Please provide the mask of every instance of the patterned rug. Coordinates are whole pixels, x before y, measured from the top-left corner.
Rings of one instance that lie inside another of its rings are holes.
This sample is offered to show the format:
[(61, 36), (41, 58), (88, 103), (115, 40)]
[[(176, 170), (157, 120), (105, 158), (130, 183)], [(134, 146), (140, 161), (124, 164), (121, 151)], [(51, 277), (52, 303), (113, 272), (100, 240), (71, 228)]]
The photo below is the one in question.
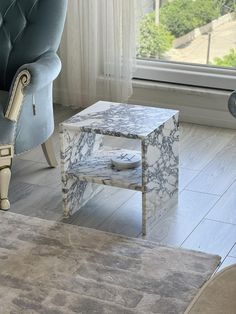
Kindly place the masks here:
[(90, 229), (9, 213), (0, 212), (0, 314), (72, 314), (76, 313), (85, 314), (140, 314), (157, 313), (166, 314), (183, 313), (204, 282), (210, 277), (219, 263), (219, 257), (197, 252), (161, 246), (151, 242), (123, 237)]

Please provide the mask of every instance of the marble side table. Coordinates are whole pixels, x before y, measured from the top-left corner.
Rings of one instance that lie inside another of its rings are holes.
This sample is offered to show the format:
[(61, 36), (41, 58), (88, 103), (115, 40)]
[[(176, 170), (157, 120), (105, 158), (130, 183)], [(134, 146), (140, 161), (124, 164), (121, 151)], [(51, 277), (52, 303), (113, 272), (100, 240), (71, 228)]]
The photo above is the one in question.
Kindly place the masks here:
[[(140, 191), (142, 195), (142, 232), (144, 236), (152, 226), (164, 213), (168, 209), (168, 205), (178, 193), (178, 165), (179, 161), (178, 152), (179, 137), (178, 122), (178, 111), (127, 104), (123, 104), (100, 101), (72, 117), (60, 125), (61, 150), (62, 183), (64, 214), (67, 218), (78, 210), (105, 185)], [(111, 157), (121, 152), (117, 149), (105, 150), (102, 144), (103, 136), (121, 137), (140, 140), (142, 162), (138, 168), (119, 171), (111, 168)]]

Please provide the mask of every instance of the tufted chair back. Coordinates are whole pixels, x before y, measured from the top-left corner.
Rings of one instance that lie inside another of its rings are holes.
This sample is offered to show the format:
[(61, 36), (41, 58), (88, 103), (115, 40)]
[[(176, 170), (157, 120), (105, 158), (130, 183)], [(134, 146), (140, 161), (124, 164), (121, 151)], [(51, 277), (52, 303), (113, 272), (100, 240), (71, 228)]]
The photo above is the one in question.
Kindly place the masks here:
[[(34, 62), (43, 55), (50, 51), (57, 51), (63, 29), (63, 24), (60, 22), (65, 14), (66, 0), (0, 0), (0, 90), (9, 91), (13, 78), (18, 68), (24, 64)], [(48, 14), (48, 12), (52, 12), (52, 14)]]

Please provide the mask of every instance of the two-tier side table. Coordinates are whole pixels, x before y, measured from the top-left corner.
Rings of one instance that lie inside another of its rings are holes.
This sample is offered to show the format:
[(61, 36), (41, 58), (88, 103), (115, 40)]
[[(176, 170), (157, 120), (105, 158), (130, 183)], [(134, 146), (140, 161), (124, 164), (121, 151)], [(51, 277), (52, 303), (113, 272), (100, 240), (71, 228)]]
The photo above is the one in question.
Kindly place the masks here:
[[(168, 208), (168, 204), (178, 193), (178, 165), (179, 161), (178, 146), (179, 141), (178, 118), (178, 111), (137, 105), (115, 103), (100, 101), (72, 117), (60, 125), (62, 180), (63, 202), (65, 217), (69, 217), (77, 211), (103, 187), (108, 185), (142, 192), (142, 232), (144, 236)], [(110, 136), (118, 138), (136, 139), (140, 141), (142, 163), (138, 168), (118, 171), (111, 167), (111, 157), (121, 152), (113, 147), (109, 150), (103, 148), (103, 136)]]

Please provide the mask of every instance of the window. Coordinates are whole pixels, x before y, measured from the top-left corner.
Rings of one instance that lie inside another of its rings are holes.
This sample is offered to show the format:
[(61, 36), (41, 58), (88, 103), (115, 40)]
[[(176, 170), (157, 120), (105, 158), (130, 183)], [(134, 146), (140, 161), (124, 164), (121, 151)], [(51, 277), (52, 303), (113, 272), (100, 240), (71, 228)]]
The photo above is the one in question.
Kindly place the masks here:
[(135, 76), (138, 78), (161, 81), (171, 82), (180, 84), (202, 86), (230, 90), (235, 89), (236, 83), (236, 40), (236, 0), (141, 0), (141, 12), (139, 18), (138, 53), (138, 69)]

